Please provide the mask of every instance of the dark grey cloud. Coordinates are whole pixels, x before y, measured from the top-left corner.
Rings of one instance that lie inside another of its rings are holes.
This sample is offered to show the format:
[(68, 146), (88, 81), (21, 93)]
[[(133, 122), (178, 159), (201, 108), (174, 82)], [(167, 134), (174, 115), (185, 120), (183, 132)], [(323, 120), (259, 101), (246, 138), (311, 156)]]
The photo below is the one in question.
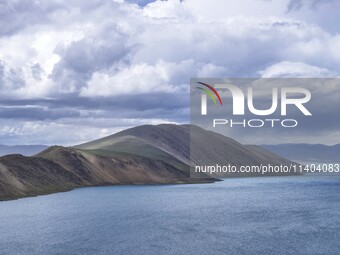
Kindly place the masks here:
[(287, 9), (288, 12), (296, 10), (299, 10), (303, 5), (303, 0), (290, 0), (288, 4)]
[(334, 0), (296, 0), (290, 0), (288, 4), (287, 9), (288, 12), (295, 11), (299, 10), (304, 7), (315, 9), (317, 9), (320, 5), (334, 2)]
[(1, 101), (0, 106), (0, 118), (5, 119), (40, 120), (58, 120), (68, 118), (76, 118), (80, 119), (93, 118), (111, 118), (115, 119), (124, 118), (138, 119), (136, 118), (150, 119), (154, 118), (159, 119), (170, 119), (182, 122), (188, 122), (189, 116), (187, 109), (189, 104), (189, 95), (175, 93), (171, 94), (157, 93), (150, 94), (128, 95), (123, 97), (119, 96), (107, 98), (98, 97), (96, 98), (89, 98), (68, 96), (57, 99), (38, 99), (16, 100), (6, 99)]
[(131, 3), (137, 4), (142, 7), (146, 6), (148, 4), (157, 1), (155, 0), (126, 0), (126, 2)]
[(40, 107), (21, 107), (15, 106), (17, 107), (9, 108), (1, 108), (0, 106), (0, 119), (14, 119), (31, 120), (29, 121), (36, 120), (41, 120), (39, 121), (45, 120), (43, 121), (56, 120), (62, 118), (80, 117), (80, 113), (74, 109), (60, 108), (62, 109), (47, 109)]
[(37, 81), (40, 81), (41, 80), (41, 76), (43, 72), (44, 72), (39, 63), (35, 63), (37, 64), (34, 64), (31, 68), (33, 78)]

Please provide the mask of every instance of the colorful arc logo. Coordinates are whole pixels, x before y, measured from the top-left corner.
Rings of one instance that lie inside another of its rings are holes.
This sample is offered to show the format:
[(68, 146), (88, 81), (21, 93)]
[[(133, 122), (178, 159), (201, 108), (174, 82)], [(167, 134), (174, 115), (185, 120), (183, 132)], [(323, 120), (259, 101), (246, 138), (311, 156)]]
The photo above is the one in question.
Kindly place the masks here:
[(222, 107), (222, 101), (220, 96), (216, 90), (211, 85), (201, 82), (197, 82), (197, 83), (202, 85), (209, 89), (207, 89), (199, 87), (196, 88), (199, 89), (205, 92), (213, 101), (216, 106), (216, 104), (217, 102), (215, 97), (213, 96), (215, 95), (219, 101), (219, 102)]

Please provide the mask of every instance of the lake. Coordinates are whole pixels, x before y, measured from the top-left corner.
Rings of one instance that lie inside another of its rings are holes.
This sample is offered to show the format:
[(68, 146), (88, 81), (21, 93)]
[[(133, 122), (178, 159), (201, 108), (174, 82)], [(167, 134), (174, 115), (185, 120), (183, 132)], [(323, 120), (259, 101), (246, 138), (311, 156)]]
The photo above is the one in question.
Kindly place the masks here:
[(68, 192), (4, 202), (0, 202), (0, 254), (134, 254), (222, 254), (282, 254), (286, 255), (293, 254), (340, 254), (340, 176), (301, 176), (291, 177), (235, 178), (212, 184), (135, 186), (119, 186), (84, 188), (78, 189)]

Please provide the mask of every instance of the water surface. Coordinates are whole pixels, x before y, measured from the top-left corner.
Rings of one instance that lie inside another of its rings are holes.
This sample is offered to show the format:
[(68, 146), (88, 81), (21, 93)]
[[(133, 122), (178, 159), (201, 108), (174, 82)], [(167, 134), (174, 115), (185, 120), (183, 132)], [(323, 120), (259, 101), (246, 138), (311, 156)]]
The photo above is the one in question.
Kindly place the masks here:
[(149, 186), (119, 186), (84, 188), (68, 192), (4, 202), (0, 202), (0, 254), (158, 254), (266, 254), (328, 254), (340, 255), (340, 178), (336, 176), (305, 176), (293, 177), (236, 178), (212, 184)]

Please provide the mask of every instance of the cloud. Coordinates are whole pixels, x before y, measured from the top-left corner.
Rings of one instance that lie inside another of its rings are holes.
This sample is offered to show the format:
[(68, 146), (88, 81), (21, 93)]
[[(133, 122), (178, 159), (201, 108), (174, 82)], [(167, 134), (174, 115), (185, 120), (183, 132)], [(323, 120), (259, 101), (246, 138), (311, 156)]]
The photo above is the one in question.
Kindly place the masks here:
[(191, 17), (191, 15), (190, 10), (186, 8), (186, 6), (182, 1), (176, 0), (170, 0), (166, 1), (156, 1), (152, 2), (145, 6), (143, 10), (143, 14), (148, 17), (152, 18), (161, 19), (174, 19), (178, 21), (180, 19), (185, 19)]
[(287, 9), (290, 13), (290, 11), (299, 10), (303, 5), (303, 1), (301, 0), (290, 0), (288, 6), (287, 5)]
[(334, 77), (336, 74), (327, 69), (314, 66), (299, 62), (282, 61), (282, 62), (277, 63), (268, 67), (264, 70), (259, 72), (262, 78), (317, 78)]
[[(0, 56), (7, 71), (6, 93), (19, 97), (56, 97), (71, 94), (75, 96), (113, 96), (117, 93), (146, 93), (154, 91), (164, 91), (173, 92), (178, 84), (187, 84), (190, 77), (200, 75), (209, 76), (257, 76), (259, 71), (273, 64), (287, 59), (292, 62), (299, 62), (328, 69), (332, 71), (340, 67), (336, 63), (340, 58), (337, 48), (338, 39), (314, 24), (308, 24), (303, 21), (285, 17), (257, 17), (257, 10), (265, 6), (270, 7), (279, 15), (281, 6), (285, 1), (276, 4), (266, 1), (251, 2), (241, 8), (231, 4), (227, 11), (235, 16), (218, 16), (211, 18), (207, 10), (217, 12), (217, 8), (224, 7), (224, 2), (218, 1), (206, 10), (201, 9), (207, 4), (201, 1), (196, 9), (190, 0), (186, 1), (171, 0), (151, 2), (142, 8), (132, 4), (107, 1), (89, 3), (85, 4), (75, 1), (57, 3), (52, 0), (51, 5), (33, 9), (43, 13), (50, 12), (51, 16), (47, 23), (35, 24), (34, 31), (24, 26), (21, 32), (9, 38), (2, 38), (4, 49)], [(24, 41), (32, 41), (31, 45), (24, 45)], [(245, 16), (250, 11), (253, 15)]]
[(188, 84), (190, 77), (201, 76), (206, 76), (223, 75), (225, 68), (217, 66), (213, 64), (202, 64), (191, 59), (189, 60), (184, 60), (178, 63), (174, 62), (166, 62), (162, 60), (158, 60), (153, 66), (145, 63), (135, 64), (118, 71), (111, 74), (108, 72), (95, 72), (89, 82), (87, 87), (83, 87), (80, 95), (86, 97), (101, 96), (108, 97), (117, 95), (136, 94), (140, 94), (142, 95), (146, 93), (165, 92), (172, 93), (176, 92), (179, 94), (188, 92)]
[[(14, 35), (20, 32), (29, 26), (33, 26), (49, 22), (49, 14), (54, 11), (61, 7), (56, 1), (51, 1), (47, 4), (40, 1), (32, 1), (28, 0), (14, 1), (5, 0), (0, 2), (0, 22), (7, 25), (0, 25), (0, 35), (5, 37)], [(18, 17), (20, 14), (20, 18), (13, 19), (14, 16)]]
[(305, 7), (314, 9), (321, 5), (325, 4), (326, 3), (331, 3), (335, 1), (331, 0), (311, 0), (313, 1), (307, 0), (290, 0), (288, 4), (287, 9), (289, 12), (294, 11), (300, 10), (301, 8)]
[(108, 71), (118, 66), (120, 61), (123, 61), (126, 56), (129, 52), (129, 47), (126, 45), (124, 36), (117, 33), (112, 32), (111, 36), (102, 36), (89, 38), (85, 38), (81, 40), (72, 42), (68, 45), (58, 45), (54, 52), (59, 55), (60, 61), (56, 63), (50, 76), (53, 81), (60, 86), (60, 89), (64, 92), (79, 92), (80, 88), (86, 85), (91, 78), (93, 73), (100, 70), (103, 71)]
[[(130, 3), (134, 3), (139, 5), (139, 6), (143, 7), (150, 3), (156, 1), (154, 0), (126, 0), (126, 2)], [(123, 0), (120, 2), (124, 2)]]
[[(177, 123), (167, 119), (130, 119), (116, 119), (94, 118), (96, 119), (88, 118), (84, 121), (77, 120), (70, 118), (57, 122), (53, 121), (45, 122), (47, 121), (14, 121), (10, 120), (2, 121), (0, 129), (0, 144), (8, 144), (12, 145), (17, 144), (42, 144), (51, 145), (55, 144), (60, 145), (66, 145), (71, 146), (77, 144), (86, 142), (99, 137), (103, 137), (133, 126), (149, 124), (170, 123)], [(92, 124), (96, 122), (96, 126)]]
[[(121, 129), (120, 119), (126, 119), (124, 126), (169, 121), (184, 123), (189, 121), (189, 106), (188, 85), (191, 77), (330, 77), (339, 75), (340, 58), (337, 8), (340, 4), (335, 1), (243, 0), (236, 2), (220, 0), (207, 1), (195, 0), (142, 1), (138, 0), (125, 1), (97, 0), (92, 1), (64, 0), (38, 1), (19, 0), (15, 1), (3, 1), (0, 5), (0, 22), (7, 25), (0, 28), (0, 123), (19, 132), (8, 133), (11, 138), (8, 142), (31, 140), (28, 134), (19, 130), (33, 129), (23, 124), (38, 122), (37, 132), (41, 132), (41, 143), (46, 143), (49, 136), (56, 137), (56, 141), (67, 141), (61, 137), (69, 129), (71, 133), (88, 126), (86, 140), (103, 134), (100, 129), (111, 131)], [(73, 141), (86, 139), (75, 133)], [(6, 134), (4, 130), (2, 141), (6, 144)], [(95, 125), (101, 123), (100, 128)]]

